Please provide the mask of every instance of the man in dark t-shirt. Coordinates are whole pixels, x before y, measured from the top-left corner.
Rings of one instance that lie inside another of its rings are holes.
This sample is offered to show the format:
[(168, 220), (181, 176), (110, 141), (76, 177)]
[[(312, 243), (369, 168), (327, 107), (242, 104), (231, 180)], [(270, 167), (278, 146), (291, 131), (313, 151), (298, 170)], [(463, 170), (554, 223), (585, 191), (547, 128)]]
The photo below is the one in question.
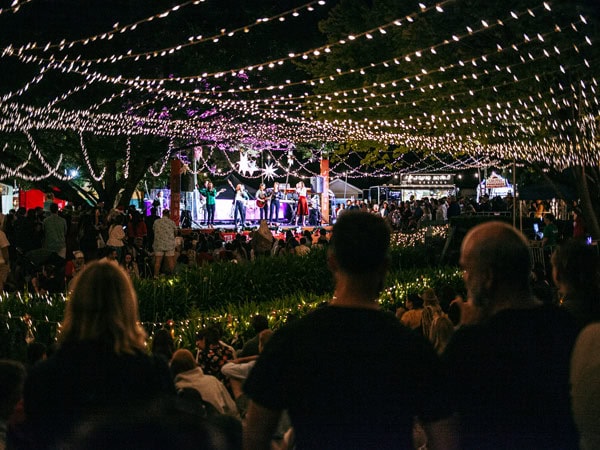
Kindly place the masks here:
[(251, 399), (244, 431), (244, 449), (269, 449), (270, 438), (282, 410), (287, 410), (293, 425), (296, 449), (394, 449), (413, 448), (412, 439), (413, 421), (416, 416), (421, 420), (428, 435), (428, 448), (455, 448), (450, 405), (446, 398), (447, 392), (437, 355), (426, 341), (401, 325), (394, 317), (379, 310), (377, 300), (386, 272), (390, 233), (383, 218), (365, 212), (347, 211), (335, 224), (329, 247), (329, 264), (336, 282), (334, 297), (328, 305), (279, 330), (265, 347), (244, 387), (244, 391)]
[(521, 233), (506, 223), (489, 222), (472, 229), (463, 240), (460, 258), (469, 299), (464, 311), (477, 310), (475, 323), (463, 326), (454, 334), (443, 355), (451, 385), (449, 390), (453, 395), (452, 404), (457, 407), (460, 419), (461, 442), (464, 449), (577, 449), (577, 436), (571, 416), (569, 394), (569, 367), (570, 355), (577, 333), (574, 319), (566, 311), (554, 306), (545, 306), (536, 301), (530, 290), (529, 271), (531, 266), (527, 242)]

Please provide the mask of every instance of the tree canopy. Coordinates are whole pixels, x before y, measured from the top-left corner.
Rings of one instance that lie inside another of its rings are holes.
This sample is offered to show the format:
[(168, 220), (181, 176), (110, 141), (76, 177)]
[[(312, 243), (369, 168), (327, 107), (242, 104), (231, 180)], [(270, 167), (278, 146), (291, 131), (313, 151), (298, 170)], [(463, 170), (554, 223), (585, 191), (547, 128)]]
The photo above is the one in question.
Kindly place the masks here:
[[(598, 88), (600, 20), (595, 0), (561, 1), (511, 0), (492, 2), (480, 0), (445, 0), (437, 3), (401, 2), (393, 0), (238, 1), (172, 0), (158, 4), (144, 1), (4, 0), (0, 3), (0, 60), (6, 76), (0, 81), (0, 179), (65, 176), (66, 164), (78, 165), (102, 194), (111, 198), (120, 189), (131, 191), (144, 175), (178, 151), (198, 156), (199, 171), (223, 174), (241, 170), (244, 159), (259, 154), (280, 174), (314, 175), (306, 158), (313, 161), (325, 147), (333, 159), (332, 174), (383, 175), (416, 168), (405, 166), (405, 152), (450, 157), (455, 167), (470, 167), (512, 160), (559, 169), (598, 165)], [(251, 177), (266, 175), (263, 168), (244, 173)]]

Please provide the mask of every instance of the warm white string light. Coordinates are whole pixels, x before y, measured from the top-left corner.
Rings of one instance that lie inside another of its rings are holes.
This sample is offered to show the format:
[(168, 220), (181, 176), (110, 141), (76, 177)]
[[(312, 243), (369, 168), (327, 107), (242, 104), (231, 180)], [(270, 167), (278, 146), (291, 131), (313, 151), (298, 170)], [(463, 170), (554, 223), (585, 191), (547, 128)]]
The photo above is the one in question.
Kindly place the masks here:
[(96, 181), (102, 181), (106, 172), (106, 167), (103, 167), (102, 171), (97, 176), (95, 170), (92, 166), (87, 149), (85, 145), (83, 137), (83, 133), (80, 133), (80, 146), (85, 163), (88, 169), (89, 175)]
[[(227, 155), (249, 135), (255, 140), (279, 140), (293, 143), (317, 141), (335, 142), (370, 141), (383, 145), (401, 145), (427, 154), (439, 151), (455, 156), (464, 154), (487, 158), (539, 161), (556, 166), (585, 162), (598, 163), (598, 144), (585, 133), (573, 136), (574, 127), (584, 128), (599, 111), (596, 79), (581, 75), (599, 62), (587, 59), (583, 48), (595, 43), (580, 30), (588, 23), (583, 16), (570, 27), (578, 36), (568, 48), (551, 42), (550, 35), (563, 33), (557, 24), (552, 31), (540, 30), (529, 31), (513, 44), (498, 43), (498, 51), (473, 56), (441, 67), (420, 67), (402, 78), (345, 90), (328, 90), (326, 84), (347, 73), (368, 73), (372, 66), (382, 69), (391, 64), (389, 60), (311, 80), (251, 88), (191, 91), (165, 89), (165, 84), (181, 82), (185, 79), (154, 79), (128, 79), (122, 76), (109, 77), (93, 71), (80, 61), (56, 60), (40, 67), (38, 74), (18, 90), (0, 97), (0, 130), (6, 132), (37, 129), (84, 132), (105, 136), (155, 135), (170, 138), (170, 148), (162, 162), (161, 173), (166, 165), (175, 139), (196, 139), (200, 142), (228, 143), (222, 151)], [(86, 81), (58, 95), (43, 108), (8, 101), (25, 95), (31, 85), (42, 83), (48, 70), (82, 75)], [(475, 105), (470, 100), (468, 109), (460, 106), (460, 99), (501, 92), (551, 75), (548, 63), (540, 71), (535, 64), (551, 60), (559, 73), (576, 81), (567, 83), (556, 76), (548, 91)], [(145, 115), (143, 108), (155, 107), (160, 102), (211, 107), (220, 114), (213, 119), (201, 121), (198, 116), (187, 119), (174, 119)], [(59, 103), (99, 82), (114, 85), (118, 90), (83, 111), (56, 108)], [(126, 114), (99, 114), (103, 106), (122, 98), (141, 93), (151, 98), (135, 104)], [(469, 27), (468, 33), (454, 33), (447, 45), (457, 45), (469, 36), (500, 26), (498, 21), (482, 20), (480, 27)], [(381, 118), (384, 109), (408, 110), (422, 105), (425, 111), (420, 115), (412, 113), (389, 119)], [(351, 170), (346, 159), (333, 164), (334, 170), (352, 174), (371, 174), (364, 169)], [(319, 91), (293, 96), (282, 91), (301, 83)], [(293, 169), (296, 175), (311, 173), (310, 163), (295, 160)], [(506, 81), (489, 85), (483, 78), (493, 72), (505, 74)], [(399, 56), (415, 61), (432, 46)], [(558, 119), (558, 113), (569, 110), (578, 111), (578, 119)], [(21, 62), (42, 64), (40, 59), (23, 53), (17, 56)], [(284, 158), (272, 158), (273, 167), (289, 170)], [(515, 61), (492, 60), (514, 50)], [(431, 101), (444, 106), (434, 114), (426, 110)], [(251, 90), (254, 98), (223, 98), (229, 94), (233, 97)], [(448, 78), (432, 82), (426, 77), (443, 74)], [(375, 168), (372, 173), (384, 176), (386, 168)], [(357, 34), (347, 38), (343, 45), (362, 37)], [(248, 175), (253, 177), (265, 174), (261, 168)], [(210, 161), (205, 159), (201, 167), (211, 171)], [(510, 12), (515, 20), (526, 13)], [(232, 171), (240, 161), (228, 161)], [(522, 66), (529, 77), (517, 72), (517, 68)], [(268, 92), (268, 96), (257, 98), (256, 92)], [(580, 54), (579, 63), (568, 53)], [(527, 11), (527, 16), (536, 17), (533, 8)], [(543, 3), (543, 11), (551, 11), (549, 4)], [(460, 90), (452, 87), (458, 81), (462, 84)], [(234, 68), (219, 73), (238, 73)], [(458, 72), (453, 78), (448, 74), (452, 69)], [(526, 46), (535, 44), (535, 48), (527, 52)], [(126, 161), (131, 150), (128, 139)], [(319, 58), (314, 52), (305, 58)], [(363, 102), (362, 106), (353, 106), (351, 102)], [(466, 135), (464, 129), (478, 130)], [(471, 164), (462, 160), (453, 164)], [(477, 82), (468, 85), (469, 77)], [(400, 165), (401, 157), (392, 162)], [(266, 70), (270, 64), (260, 63)], [(433, 135), (423, 135), (428, 129)]]
[(33, 1), (34, 0), (13, 0), (12, 4), (7, 8), (0, 8), (0, 15), (8, 13), (16, 13), (20, 10), (22, 6), (29, 3)]

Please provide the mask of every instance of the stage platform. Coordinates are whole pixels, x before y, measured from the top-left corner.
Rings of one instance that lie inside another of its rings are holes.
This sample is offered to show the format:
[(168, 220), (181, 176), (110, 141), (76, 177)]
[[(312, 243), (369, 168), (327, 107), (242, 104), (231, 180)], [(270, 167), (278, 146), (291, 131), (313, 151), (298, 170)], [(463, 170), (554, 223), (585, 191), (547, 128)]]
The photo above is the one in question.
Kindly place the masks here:
[[(205, 226), (195, 226), (191, 228), (181, 228), (182, 235), (185, 236), (195, 233), (213, 234), (215, 231), (220, 233), (225, 241), (232, 241), (237, 233), (247, 236), (259, 228), (259, 223), (248, 224), (248, 226), (238, 229), (231, 223), (216, 223), (213, 229)], [(276, 239), (284, 239), (285, 235), (288, 230), (292, 231), (296, 237), (299, 237), (307, 230), (314, 233), (322, 228), (326, 230), (328, 234), (332, 231), (332, 226), (328, 224), (324, 224), (319, 226), (309, 226), (299, 227), (292, 225), (282, 224), (278, 226), (269, 226), (269, 228)]]

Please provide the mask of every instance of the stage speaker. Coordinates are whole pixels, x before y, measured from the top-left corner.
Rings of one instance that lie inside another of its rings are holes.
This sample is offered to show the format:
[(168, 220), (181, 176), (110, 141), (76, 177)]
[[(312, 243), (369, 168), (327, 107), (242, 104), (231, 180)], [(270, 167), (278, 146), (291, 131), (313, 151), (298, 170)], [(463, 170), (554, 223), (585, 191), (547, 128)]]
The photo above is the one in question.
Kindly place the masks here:
[(193, 174), (189, 173), (183, 173), (185, 174), (181, 174), (181, 191), (184, 192), (193, 192), (194, 190), (194, 179)]
[(311, 189), (312, 193), (320, 194), (323, 192), (324, 182), (324, 178), (321, 176), (314, 176), (316, 177), (311, 177), (310, 182), (311, 180)]

